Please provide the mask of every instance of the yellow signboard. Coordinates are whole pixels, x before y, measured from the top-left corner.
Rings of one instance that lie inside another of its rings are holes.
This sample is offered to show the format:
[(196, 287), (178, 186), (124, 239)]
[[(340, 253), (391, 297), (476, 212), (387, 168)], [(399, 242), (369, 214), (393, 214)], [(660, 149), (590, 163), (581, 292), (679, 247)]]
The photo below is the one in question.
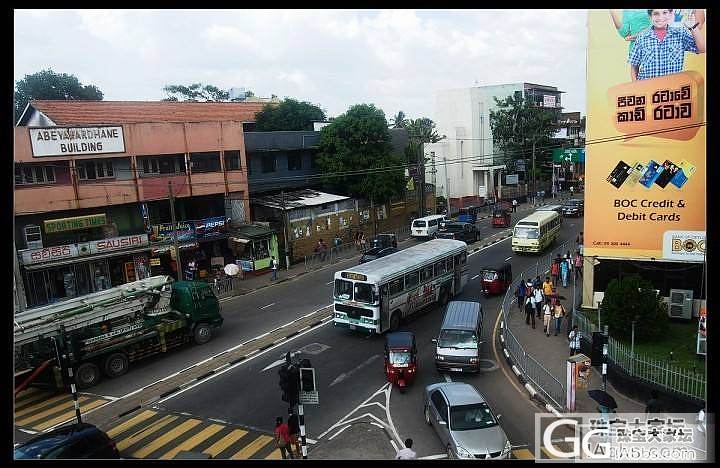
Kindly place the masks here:
[(98, 215), (94, 215), (82, 216), (44, 221), (45, 233), (52, 233), (77, 230), (103, 226), (107, 224), (106, 214), (100, 214)]
[(585, 255), (624, 258), (646, 258), (703, 261), (705, 242), (706, 129), (705, 124), (705, 36), (707, 27), (703, 10), (596, 10), (588, 12), (587, 127), (584, 239)]

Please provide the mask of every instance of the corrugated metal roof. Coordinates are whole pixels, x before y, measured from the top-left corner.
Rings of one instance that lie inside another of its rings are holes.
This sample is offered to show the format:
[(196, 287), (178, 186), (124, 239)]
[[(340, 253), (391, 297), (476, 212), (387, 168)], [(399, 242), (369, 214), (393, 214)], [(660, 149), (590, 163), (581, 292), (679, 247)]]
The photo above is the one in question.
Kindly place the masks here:
[(350, 199), (349, 197), (306, 189), (291, 192), (287, 192), (283, 194), (269, 195), (254, 198), (251, 203), (272, 208), (279, 209), (291, 210), (291, 209), (312, 206), (316, 206)]
[(123, 124), (157, 122), (169, 122), (238, 121), (254, 121), (256, 115), (267, 103), (243, 102), (173, 102), (151, 101), (57, 101), (39, 100), (30, 102), (31, 108), (43, 113), (58, 125)]

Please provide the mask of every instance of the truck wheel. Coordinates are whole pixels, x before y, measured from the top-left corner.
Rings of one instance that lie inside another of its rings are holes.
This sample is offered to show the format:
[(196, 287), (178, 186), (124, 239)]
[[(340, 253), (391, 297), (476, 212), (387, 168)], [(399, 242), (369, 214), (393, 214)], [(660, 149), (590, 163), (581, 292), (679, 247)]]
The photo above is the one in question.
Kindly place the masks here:
[(399, 313), (395, 312), (391, 317), (390, 322), (390, 331), (393, 332), (397, 331), (400, 327), (400, 317)]
[(113, 353), (105, 359), (104, 366), (105, 375), (111, 378), (119, 377), (127, 372), (129, 368), (129, 361), (127, 356), (123, 353)]
[(85, 362), (77, 368), (75, 379), (79, 389), (87, 389), (97, 384), (101, 378), (100, 369), (96, 364), (89, 362)]
[(212, 330), (209, 324), (205, 323), (200, 323), (195, 326), (194, 332), (194, 340), (196, 344), (201, 345), (209, 342), (212, 337)]

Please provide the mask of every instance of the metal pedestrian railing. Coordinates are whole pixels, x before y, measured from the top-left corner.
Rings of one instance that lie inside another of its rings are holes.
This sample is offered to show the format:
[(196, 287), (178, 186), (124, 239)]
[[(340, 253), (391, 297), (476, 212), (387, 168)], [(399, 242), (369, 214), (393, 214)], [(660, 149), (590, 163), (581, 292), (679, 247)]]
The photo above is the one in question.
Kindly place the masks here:
[(230, 276), (219, 278), (215, 279), (212, 286), (215, 293), (218, 298), (222, 298), (232, 296), (238, 283), (239, 279), (236, 277)]

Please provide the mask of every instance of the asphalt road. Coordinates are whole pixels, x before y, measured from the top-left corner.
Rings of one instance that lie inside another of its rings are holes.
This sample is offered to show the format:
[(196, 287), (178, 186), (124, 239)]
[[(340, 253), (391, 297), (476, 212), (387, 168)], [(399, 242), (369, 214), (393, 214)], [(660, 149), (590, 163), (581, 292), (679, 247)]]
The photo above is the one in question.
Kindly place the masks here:
[[(540, 410), (507, 372), (493, 350), (492, 336), (502, 297), (485, 298), (480, 296), (477, 276), (483, 265), (500, 263), (509, 257), (515, 274), (535, 263), (535, 256), (514, 256), (508, 239), (469, 256), (469, 282), (464, 291), (455, 299), (481, 301), (485, 312), (483, 356), (501, 367), (475, 375), (446, 375), (438, 373), (434, 367), (432, 338), (436, 335), (441, 322), (442, 310), (438, 307), (431, 308), (403, 324), (402, 329), (416, 334), (419, 354), (419, 372), (416, 380), (403, 395), (395, 387), (384, 392), (383, 353), (384, 337), (367, 337), (342, 329), (335, 329), (330, 322), (230, 368), (159, 402), (161, 408), (244, 425), (271, 432), (275, 416), (287, 414), (286, 404), (281, 401), (276, 367), (267, 368), (278, 362), (285, 352), (298, 350), (311, 361), (317, 372), (320, 406), (305, 405), (308, 438), (315, 439), (331, 438), (340, 428), (337, 423), (370, 414), (388, 426), (398, 439), (412, 437), (419, 457), (445, 453), (431, 428), (425, 425), (422, 412), (422, 391), (425, 386), (448, 378), (471, 383), (486, 397), (496, 414), (503, 414), (501, 423), (513, 445), (532, 447), (535, 412)], [(221, 340), (233, 334), (233, 343), (325, 305), (330, 302), (332, 271), (325, 270), (237, 301), (238, 313), (226, 313), (230, 327), (224, 328)], [(566, 219), (558, 243), (574, 239), (582, 224), (582, 220)], [(258, 306), (278, 302), (278, 309), (258, 311)]]
[[(273, 286), (247, 295), (234, 297), (222, 303), (222, 312), (225, 322), (213, 340), (202, 346), (189, 345), (169, 353), (154, 356), (133, 364), (128, 373), (119, 379), (105, 379), (87, 392), (91, 393), (118, 398), (135, 390), (151, 384), (164, 377), (210, 357), (294, 320), (299, 317), (331, 304), (332, 284), (334, 273), (357, 263), (357, 257)], [(500, 228), (492, 228), (489, 218), (478, 221), (477, 225), (481, 240), (477, 245), (482, 245), (482, 239), (504, 230)], [(530, 212), (526, 211), (513, 214), (512, 224)], [(400, 248), (407, 248), (419, 241), (411, 239), (401, 244)]]

